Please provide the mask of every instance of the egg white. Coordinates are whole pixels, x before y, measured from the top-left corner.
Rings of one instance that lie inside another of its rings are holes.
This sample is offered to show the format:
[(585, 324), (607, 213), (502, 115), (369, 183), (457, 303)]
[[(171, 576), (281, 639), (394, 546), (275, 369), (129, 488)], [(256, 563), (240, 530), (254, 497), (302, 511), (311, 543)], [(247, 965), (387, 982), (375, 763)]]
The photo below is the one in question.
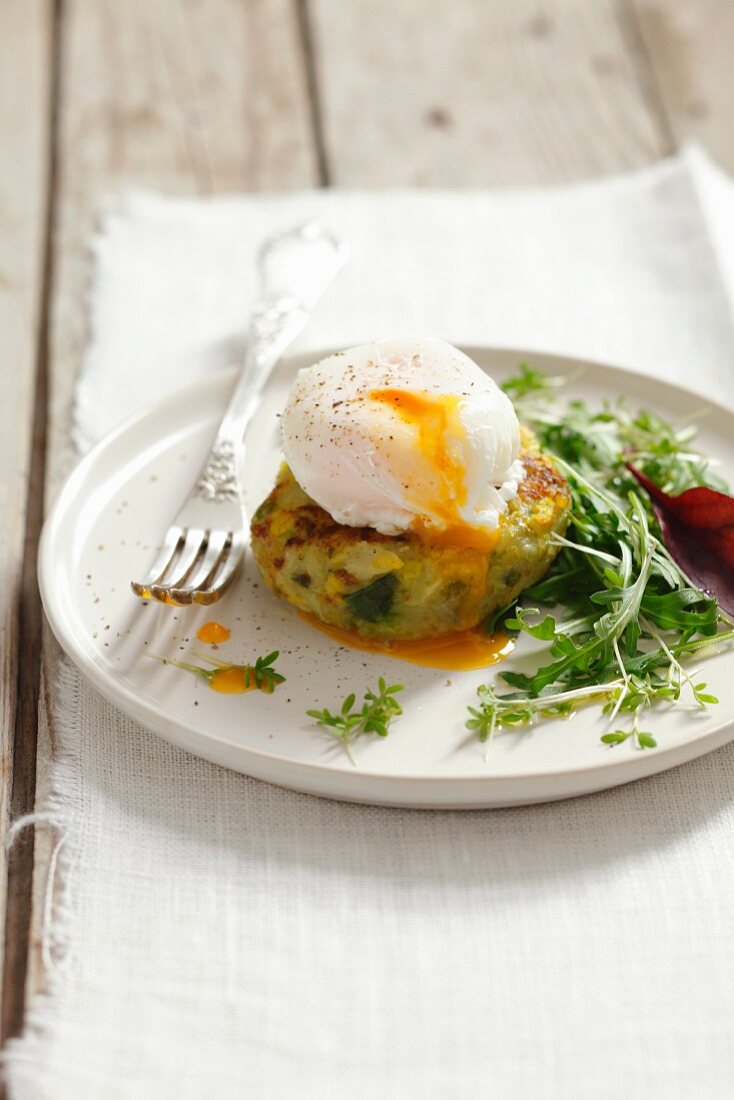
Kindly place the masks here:
[(301, 487), (340, 524), (370, 527), (391, 536), (420, 525), (441, 532), (446, 519), (434, 507), (441, 490), (442, 473), (418, 445), (416, 429), (387, 405), (370, 399), (371, 391), (388, 388), (418, 395), (458, 397), (458, 430), (444, 435), (443, 444), (464, 470), (464, 501), (456, 504), (456, 521), (473, 528), (494, 530), (524, 475), (520, 454), (520, 427), (511, 401), (470, 358), (450, 344), (435, 338), (403, 338), (371, 342), (338, 353), (298, 372), (280, 423), (284, 455)]

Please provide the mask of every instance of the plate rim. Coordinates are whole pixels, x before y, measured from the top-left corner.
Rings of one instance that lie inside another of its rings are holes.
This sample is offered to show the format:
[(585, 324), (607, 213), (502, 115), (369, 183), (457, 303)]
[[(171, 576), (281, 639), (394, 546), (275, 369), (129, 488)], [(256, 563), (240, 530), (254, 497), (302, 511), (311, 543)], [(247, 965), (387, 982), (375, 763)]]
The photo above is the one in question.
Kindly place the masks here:
[[(133, 691), (92, 661), (64, 615), (58, 611), (50, 581), (54, 567), (53, 548), (68, 505), (73, 502), (81, 482), (103, 452), (145, 420), (159, 413), (172, 401), (185, 403), (201, 390), (233, 382), (240, 368), (232, 366), (210, 373), (145, 404), (126, 417), (80, 458), (56, 493), (43, 524), (37, 556), (37, 578), (44, 611), (56, 640), (81, 673), (109, 702), (164, 740), (196, 755), (208, 758), (170, 734), (170, 729), (184, 731), (188, 738), (235, 750), (231, 741), (187, 724), (183, 719), (169, 719), (152, 704), (140, 699)], [(687, 760), (703, 754), (712, 740), (711, 751), (723, 744), (722, 734), (729, 730), (734, 739), (734, 718), (725, 719), (702, 732), (679, 743), (658, 747), (645, 758), (658, 764), (651, 773), (644, 771), (627, 779), (617, 777), (635, 766), (637, 757), (530, 772), (519, 775), (477, 775), (385, 774), (360, 767), (350, 769), (327, 762), (305, 761), (248, 746), (235, 746), (246, 767), (248, 757), (304, 772), (313, 777), (339, 776), (345, 780), (372, 781), (383, 786), (439, 784), (456, 792), (468, 785), (485, 787), (502, 797), (501, 789), (526, 782), (559, 781), (564, 777), (582, 780), (585, 775), (604, 776), (600, 790), (660, 772), (685, 761), (669, 759), (687, 750), (694, 750)], [(493, 355), (524, 361), (530, 359), (561, 360), (573, 370), (600, 369), (627, 378), (659, 383), (682, 398), (694, 399), (734, 422), (734, 409), (685, 385), (658, 378), (633, 368), (547, 350), (475, 344), (456, 344), (471, 358)], [(297, 352), (281, 360), (296, 367), (333, 354), (333, 348)], [(354, 792), (353, 799), (378, 802)], [(547, 795), (542, 800), (571, 796)], [(450, 806), (450, 801), (430, 805)], [(348, 793), (331, 797), (350, 798)], [(467, 802), (466, 809), (479, 804)]]

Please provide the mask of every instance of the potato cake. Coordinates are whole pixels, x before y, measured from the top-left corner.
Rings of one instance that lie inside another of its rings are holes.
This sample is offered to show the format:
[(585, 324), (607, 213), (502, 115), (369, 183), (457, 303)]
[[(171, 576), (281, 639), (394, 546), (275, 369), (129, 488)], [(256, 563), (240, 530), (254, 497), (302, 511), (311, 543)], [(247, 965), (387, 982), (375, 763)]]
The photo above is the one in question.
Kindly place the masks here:
[(523, 429), (521, 457), (527, 474), (500, 519), (496, 543), (490, 552), (469, 547), (433, 545), (410, 533), (396, 536), (383, 535), (371, 528), (339, 525), (300, 488), (287, 465), (282, 465), (275, 487), (256, 512), (251, 523), (252, 550), (264, 578), (271, 589), (294, 606), (329, 625), (380, 641), (423, 639), (468, 629), (482, 621), (488, 614), (509, 604), (520, 592), (543, 576), (559, 550), (551, 536), (566, 530), (571, 502), (569, 487), (549, 458), (540, 453), (532, 434)]

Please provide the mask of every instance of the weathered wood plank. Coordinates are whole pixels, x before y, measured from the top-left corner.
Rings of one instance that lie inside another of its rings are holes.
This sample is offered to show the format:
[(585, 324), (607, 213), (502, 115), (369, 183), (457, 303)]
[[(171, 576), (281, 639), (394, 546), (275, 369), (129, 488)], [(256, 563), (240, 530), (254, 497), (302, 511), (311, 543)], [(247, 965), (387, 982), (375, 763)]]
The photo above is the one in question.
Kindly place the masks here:
[(657, 84), (658, 93), (670, 120), (671, 128), (678, 142), (693, 140), (701, 142), (723, 167), (734, 172), (734, 127), (731, 120), (731, 108), (734, 97), (734, 4), (725, 0), (631, 0), (638, 18), (640, 31)]
[[(75, 459), (69, 435), (73, 384), (87, 337), (86, 292), (91, 273), (87, 248), (106, 192), (132, 186), (186, 194), (310, 185), (317, 182), (305, 75), (295, 6), (288, 0), (208, 0), (199, 3), (163, 0), (65, 0), (61, 31), (61, 91), (54, 292), (50, 344), (50, 400), (48, 438), (47, 493), (50, 500)], [(34, 893), (33, 945), (38, 945), (50, 839), (42, 833), (38, 835)], [(45, 647), (45, 680), (52, 710), (58, 649), (48, 634)], [(39, 952), (33, 952), (28, 979), (29, 994), (44, 987)], [(39, 757), (39, 792), (46, 782), (48, 746), (42, 745)]]
[[(103, 193), (129, 184), (186, 193), (318, 183), (306, 68), (299, 47), (298, 12), (313, 41), (313, 76), (322, 101), (324, 148), (334, 182), (345, 184), (486, 184), (554, 182), (620, 170), (650, 161), (671, 146), (650, 88), (646, 57), (630, 37), (622, 0), (557, 0), (488, 4), (475, 0), (430, 5), (424, 0), (403, 0), (399, 8), (385, 0), (299, 0), (210, 0), (199, 4), (172, 0), (66, 0), (64, 5), (56, 271), (51, 338), (51, 405), (47, 486), (51, 496), (74, 458), (68, 436), (73, 379), (87, 336), (83, 303), (90, 272), (85, 250)], [(45, 841), (40, 837), (35, 894), (45, 886)], [(47, 675), (52, 690), (57, 652), (49, 639), (46, 649)], [(31, 991), (43, 985), (37, 959), (28, 979)], [(35, 932), (41, 908), (35, 901)]]
[[(16, 938), (16, 922), (24, 923), (24, 914), (16, 907), (12, 879), (6, 929), (7, 867), (5, 842), (9, 819), (23, 813), (32, 801), (35, 770), (33, 756), (22, 752), (26, 732), (32, 736), (37, 712), (36, 685), (39, 665), (30, 653), (35, 638), (38, 653), (40, 616), (34, 581), (34, 540), (40, 521), (38, 463), (32, 462), (34, 437), (37, 451), (42, 433), (42, 419), (33, 431), (34, 403), (39, 362), (43, 256), (48, 172), (49, 101), (51, 12), (48, 0), (9, 0), (3, 5), (0, 41), (0, 147), (4, 164), (0, 179), (0, 330), (3, 336), (2, 375), (4, 416), (0, 442), (0, 652), (0, 941), (11, 941), (3, 974), (12, 993), (14, 975), (23, 971), (26, 957), (22, 926), (20, 941)], [(33, 839), (29, 833), (14, 848), (10, 863), (30, 866)], [(2, 1033), (6, 1035), (17, 1026), (17, 1004), (3, 996)], [(29, 474), (34, 466), (29, 538), (25, 538)], [(12, 762), (17, 740), (19, 750), (15, 768)]]
[(89, 275), (87, 248), (105, 193), (130, 186), (187, 194), (309, 185), (316, 180), (310, 120), (295, 14), (290, 0), (208, 0), (204, 4), (174, 0), (67, 0), (63, 25), (60, 142), (59, 222), (57, 234), (58, 286), (54, 301), (51, 430), (49, 472), (51, 491), (63, 477), (72, 458), (68, 439), (69, 407), (76, 367), (86, 342), (86, 318), (82, 303)]
[(615, 0), (516, 0), (512, 3), (487, 3), (483, 0), (454, 0), (450, 3), (403, 0), (398, 6), (391, 0), (309, 0), (326, 148), (332, 182), (344, 185), (492, 185), (559, 182), (623, 170), (644, 164), (669, 151), (669, 143), (640, 78), (640, 65)]

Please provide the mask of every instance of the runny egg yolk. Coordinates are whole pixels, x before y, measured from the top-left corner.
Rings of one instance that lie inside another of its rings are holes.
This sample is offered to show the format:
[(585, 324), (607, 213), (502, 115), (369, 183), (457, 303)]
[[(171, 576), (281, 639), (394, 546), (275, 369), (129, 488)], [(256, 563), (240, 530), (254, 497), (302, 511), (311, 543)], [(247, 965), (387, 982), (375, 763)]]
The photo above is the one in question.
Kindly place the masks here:
[(257, 689), (266, 694), (273, 694), (273, 688), (266, 681), (258, 688), (254, 674), (251, 669), (242, 666), (226, 665), (216, 671), (210, 676), (209, 685), (212, 690), (222, 694), (241, 694)]
[(207, 621), (201, 626), (197, 632), (197, 636), (198, 640), (206, 644), (214, 645), (225, 642), (230, 638), (231, 631), (221, 624), (215, 621)]
[[(369, 398), (392, 408), (399, 418), (414, 430), (418, 452), (427, 462), (435, 475), (435, 497), (429, 501), (414, 498), (410, 503), (429, 514), (415, 520), (412, 528), (417, 535), (432, 545), (491, 550), (497, 542), (497, 532), (467, 523), (461, 512), (467, 500), (466, 471), (450, 441), (466, 438), (466, 430), (459, 415), (460, 396), (449, 394), (432, 394), (388, 388), (370, 390)], [(405, 492), (415, 494), (415, 487), (408, 484)], [(437, 529), (436, 518), (441, 526)]]
[(514, 650), (515, 640), (500, 632), (488, 636), (480, 628), (419, 640), (401, 640), (385, 641), (364, 638), (348, 631), (324, 623), (302, 610), (299, 615), (321, 632), (342, 645), (366, 652), (381, 654), (420, 666), (455, 671), (470, 671), (486, 668), (505, 659)]

